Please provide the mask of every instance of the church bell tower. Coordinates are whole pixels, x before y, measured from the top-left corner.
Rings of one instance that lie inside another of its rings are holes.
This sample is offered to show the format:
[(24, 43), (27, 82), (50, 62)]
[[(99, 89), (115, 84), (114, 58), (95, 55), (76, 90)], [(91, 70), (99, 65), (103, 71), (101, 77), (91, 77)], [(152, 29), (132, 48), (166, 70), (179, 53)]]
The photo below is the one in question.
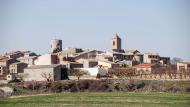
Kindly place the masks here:
[(121, 49), (121, 38), (117, 35), (119, 34), (115, 34), (115, 35), (112, 39), (112, 50), (115, 51), (120, 51)]

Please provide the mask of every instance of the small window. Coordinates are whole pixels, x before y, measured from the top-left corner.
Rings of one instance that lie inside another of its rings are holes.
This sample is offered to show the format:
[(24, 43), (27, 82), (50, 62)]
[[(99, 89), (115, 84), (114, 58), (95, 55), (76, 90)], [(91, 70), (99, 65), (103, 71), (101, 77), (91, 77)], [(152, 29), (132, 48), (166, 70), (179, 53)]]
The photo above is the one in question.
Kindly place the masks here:
[(115, 46), (115, 41), (113, 41), (113, 46)]

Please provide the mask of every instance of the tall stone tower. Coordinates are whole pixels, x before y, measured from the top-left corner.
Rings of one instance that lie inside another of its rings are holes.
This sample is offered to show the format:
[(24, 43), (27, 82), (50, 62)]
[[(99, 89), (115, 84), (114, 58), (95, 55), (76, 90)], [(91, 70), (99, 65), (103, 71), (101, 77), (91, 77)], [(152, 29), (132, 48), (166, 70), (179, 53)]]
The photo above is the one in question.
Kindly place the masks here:
[(62, 51), (62, 40), (56, 39), (52, 39), (51, 42), (51, 48), (50, 49), (51, 53), (56, 53)]
[(114, 51), (118, 51), (122, 50), (121, 47), (121, 39), (118, 35), (117, 33), (112, 39), (112, 50)]

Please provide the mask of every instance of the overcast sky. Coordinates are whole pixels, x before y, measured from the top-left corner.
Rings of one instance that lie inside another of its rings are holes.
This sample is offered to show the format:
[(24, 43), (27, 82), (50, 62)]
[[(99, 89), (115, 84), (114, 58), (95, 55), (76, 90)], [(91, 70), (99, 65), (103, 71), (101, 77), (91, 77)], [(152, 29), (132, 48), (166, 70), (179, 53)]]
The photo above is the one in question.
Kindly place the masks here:
[(111, 40), (114, 34), (117, 32), (122, 39), (122, 49), (136, 49), (142, 52), (159, 52), (161, 56), (180, 57), (189, 62), (190, 60), (190, 0), (0, 0), (0, 54), (13, 50), (30, 50), (42, 54), (50, 52), (50, 40), (56, 37), (63, 40), (63, 47), (74, 47), (88, 49), (96, 49), (105, 51), (111, 49)]

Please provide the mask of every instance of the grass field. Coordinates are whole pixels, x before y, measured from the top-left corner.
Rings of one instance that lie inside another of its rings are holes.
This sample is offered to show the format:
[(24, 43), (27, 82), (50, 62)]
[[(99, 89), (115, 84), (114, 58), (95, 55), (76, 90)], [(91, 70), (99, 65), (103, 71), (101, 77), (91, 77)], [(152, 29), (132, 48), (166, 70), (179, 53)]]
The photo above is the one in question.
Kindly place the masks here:
[(186, 94), (182, 94), (162, 93), (62, 93), (60, 94), (54, 94), (42, 96), (32, 96), (28, 97), (14, 98), (0, 99), (0, 107), (190, 107), (190, 95)]

